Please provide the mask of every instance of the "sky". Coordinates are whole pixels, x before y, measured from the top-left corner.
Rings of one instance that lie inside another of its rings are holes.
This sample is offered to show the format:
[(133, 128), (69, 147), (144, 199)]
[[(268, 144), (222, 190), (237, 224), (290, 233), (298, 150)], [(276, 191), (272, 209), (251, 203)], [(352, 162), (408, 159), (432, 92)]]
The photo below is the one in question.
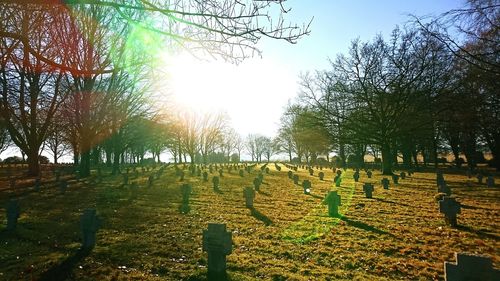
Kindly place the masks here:
[(346, 53), (351, 41), (357, 38), (366, 41), (373, 39), (377, 34), (381, 34), (386, 38), (397, 25), (402, 26), (410, 20), (409, 14), (421, 16), (432, 15), (436, 16), (448, 10), (460, 7), (464, 3), (459, 0), (426, 0), (412, 1), (382, 0), (378, 1), (360, 0), (317, 0), (313, 1), (292, 0), (285, 2), (285, 6), (292, 9), (285, 18), (297, 24), (307, 23), (313, 17), (310, 35), (303, 37), (296, 45), (280, 40), (263, 38), (257, 46), (262, 52), (262, 58), (256, 57), (248, 59), (237, 65), (226, 63), (220, 60), (207, 62), (200, 61), (185, 54), (179, 56), (169, 62), (170, 76), (170, 89), (174, 94), (174, 99), (184, 106), (194, 108), (195, 111), (224, 111), (230, 117), (232, 127), (244, 136), (250, 133), (256, 133), (272, 137), (277, 133), (280, 117), (288, 101), (293, 101), (299, 90), (297, 82), (300, 73), (308, 71), (323, 70), (329, 67), (328, 58), (333, 58), (340, 53)]

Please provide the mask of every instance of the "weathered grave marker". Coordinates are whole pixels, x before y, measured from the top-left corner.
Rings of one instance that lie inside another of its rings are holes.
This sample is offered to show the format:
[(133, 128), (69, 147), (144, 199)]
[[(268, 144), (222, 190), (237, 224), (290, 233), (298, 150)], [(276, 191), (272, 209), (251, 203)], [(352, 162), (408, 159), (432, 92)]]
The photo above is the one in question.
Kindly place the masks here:
[(363, 186), (363, 190), (365, 193), (366, 198), (372, 198), (372, 194), (374, 190), (374, 188), (373, 184), (369, 183), (365, 183)]
[(179, 177), (180, 177), (179, 181), (183, 181), (184, 179), (185, 174), (183, 170), (179, 170)]
[(96, 242), (96, 234), (100, 226), (101, 222), (100, 218), (96, 214), (96, 209), (85, 209), (83, 213), (80, 218), (81, 229), (83, 238), (82, 241), (82, 250), (91, 250), (95, 246)]
[(148, 187), (152, 187), (154, 180), (153, 174), (152, 176), (151, 174), (148, 178)]
[(335, 182), (336, 187), (340, 187), (341, 185), (342, 178), (341, 177), (338, 173), (334, 180)]
[(259, 191), (260, 189), (261, 181), (259, 177), (255, 177), (253, 181), (254, 186), (255, 190), (255, 191)]
[(393, 183), (397, 185), (399, 180), (399, 176), (395, 174), (393, 174), (392, 177)]
[(369, 169), (366, 173), (368, 178), (371, 178), (372, 177), (372, 173)]
[(299, 179), (299, 178), (297, 174), (294, 174), (293, 177), (294, 184), (296, 184), (297, 186)]
[(445, 221), (451, 226), (457, 226), (457, 216), (460, 212), (461, 207), (460, 203), (455, 200), (455, 198), (446, 196), (441, 200), (439, 202), (439, 211), (445, 215)]
[(319, 174), (318, 175), (320, 180), (324, 180), (324, 172), (319, 172)]
[(478, 173), (477, 176), (478, 183), (481, 184), (483, 183), (483, 177), (484, 177), (482, 173)]
[(293, 178), (293, 173), (291, 170), (287, 172), (288, 178), (291, 179)]
[(208, 174), (205, 170), (203, 173), (203, 181), (206, 182), (208, 181)]
[(475, 255), (463, 253), (455, 253), (456, 263), (448, 262), (444, 262), (445, 280), (448, 281), (491, 281), (500, 280), (500, 270), (494, 269), (491, 258), (484, 256)]
[(308, 180), (304, 180), (302, 183), (303, 191), (304, 189), (304, 194), (310, 194), (311, 188), (311, 182)]
[(216, 191), (220, 190), (219, 189), (219, 181), (220, 183), (219, 177), (215, 176), (212, 178), (213, 188)]
[(323, 202), (323, 203), (328, 205), (328, 213), (330, 217), (334, 217), (339, 216), (338, 209), (339, 206), (341, 206), (341, 199), (340, 195), (337, 194), (337, 191), (329, 191), (328, 195), (326, 197)]
[(381, 185), (382, 184), (384, 189), (388, 190), (389, 189), (389, 185), (390, 183), (388, 179), (384, 177), (381, 181)]
[(192, 188), (191, 184), (185, 183), (180, 186), (181, 193), (182, 195), (182, 199), (181, 212), (183, 213), (187, 213), (190, 211), (189, 200), (192, 189)]
[(359, 176), (359, 171), (357, 171), (353, 174), (353, 178), (355, 182), (358, 182), (360, 175)]
[(208, 280), (227, 280), (226, 269), (226, 256), (232, 252), (232, 233), (226, 230), (226, 225), (222, 224), (208, 223), (208, 229), (203, 231), (203, 251), (206, 251), (208, 254)]
[(487, 187), (494, 187), (495, 185), (495, 181), (493, 176), (491, 175), (489, 176), (488, 177), (486, 181), (487, 185)]
[(245, 199), (246, 207), (249, 208), (253, 208), (253, 201), (255, 197), (255, 190), (251, 187), (245, 187), (243, 193), (243, 195)]
[(244, 177), (244, 171), (240, 169), (239, 171), (239, 175), (240, 177)]
[(7, 204), (6, 208), (7, 222), (7, 228), (5, 228), (9, 231), (12, 231), (16, 229), (17, 225), (17, 222), (20, 215), (20, 208), (19, 203), (18, 201), (14, 199), (10, 199)]
[(400, 178), (404, 180), (406, 177), (406, 173), (405, 172), (401, 172), (400, 174)]

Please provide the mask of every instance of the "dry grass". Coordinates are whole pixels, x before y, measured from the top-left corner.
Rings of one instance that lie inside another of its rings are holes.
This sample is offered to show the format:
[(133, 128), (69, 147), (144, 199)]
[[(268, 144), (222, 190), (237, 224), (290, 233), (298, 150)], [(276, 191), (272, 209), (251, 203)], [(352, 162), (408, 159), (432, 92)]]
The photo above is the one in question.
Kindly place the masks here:
[[(464, 206), (458, 220), (460, 228), (447, 227), (434, 198), (437, 192), (434, 173), (417, 173), (384, 191), (380, 183), (381, 175), (376, 173), (371, 180), (361, 171), (360, 183), (353, 183), (351, 170), (343, 173), (342, 187), (338, 188), (343, 204), (340, 218), (329, 218), (322, 198), (332, 187), (333, 172), (325, 170), (325, 181), (320, 181), (316, 174), (310, 177), (307, 170), (298, 169), (300, 180), (309, 179), (312, 183), (312, 195), (304, 195), (302, 189), (287, 178), (285, 166), (280, 173), (270, 165), (271, 173), (264, 176), (264, 183), (255, 199), (255, 213), (244, 207), (243, 186), (251, 186), (258, 169), (241, 179), (236, 171), (221, 178), (221, 193), (213, 192), (211, 181), (206, 183), (186, 172), (186, 181), (192, 183), (191, 210), (188, 214), (180, 214), (179, 207), (181, 202), (180, 185), (171, 168), (150, 188), (146, 188), (148, 173), (130, 181), (138, 181), (140, 186), (137, 195), (121, 185), (122, 177), (106, 177), (101, 184), (91, 185), (82, 181), (71, 181), (68, 191), (63, 196), (50, 184), (43, 185), (41, 192), (19, 192), (22, 213), (16, 233), (10, 234), (0, 229), (0, 280), (51, 280), (59, 277), (48, 273), (57, 272), (71, 280), (203, 280), (206, 272), (206, 255), (201, 248), (201, 234), (209, 222), (225, 223), (233, 233), (233, 253), (228, 256), (228, 270), (232, 280), (438, 280), (443, 278), (443, 261), (453, 261), (453, 252), (469, 252), (492, 256), (495, 267), (500, 266), (500, 189), (481, 186), (461, 175), (444, 175), (452, 192)], [(83, 209), (95, 206), (104, 221), (98, 236), (98, 244), (88, 256), (74, 256), (80, 244), (79, 217)], [(374, 199), (366, 199), (362, 190), (363, 181), (375, 183)], [(0, 206), (5, 207), (6, 191), (0, 194)], [(0, 221), (5, 220), (5, 210), (1, 209)]]

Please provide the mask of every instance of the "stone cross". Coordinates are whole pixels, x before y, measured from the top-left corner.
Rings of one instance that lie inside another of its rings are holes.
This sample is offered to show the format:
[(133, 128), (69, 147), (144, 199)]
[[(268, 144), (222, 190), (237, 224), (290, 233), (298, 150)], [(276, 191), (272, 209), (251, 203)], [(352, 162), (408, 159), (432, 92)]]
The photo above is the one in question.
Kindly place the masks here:
[(192, 189), (192, 188), (191, 184), (184, 183), (186, 184), (181, 185), (180, 188), (182, 196), (182, 200), (181, 211), (183, 213), (188, 213), (190, 209), (189, 204), (189, 199)]
[(389, 189), (389, 185), (390, 183), (388, 179), (384, 177), (381, 181), (381, 185), (382, 184), (384, 189), (388, 190)]
[(292, 179), (293, 177), (293, 172), (292, 171), (288, 171), (288, 173), (287, 174), (289, 179)]
[(215, 176), (212, 178), (213, 188), (216, 191), (220, 190), (219, 189), (219, 177)]
[(444, 262), (445, 280), (448, 281), (489, 281), (500, 280), (500, 270), (493, 268), (492, 262), (491, 258), (484, 256), (467, 254), (463, 253), (455, 253), (456, 263), (448, 262)]
[(179, 170), (179, 174), (180, 178), (179, 181), (183, 181), (184, 179), (185, 174), (183, 170)]
[(334, 217), (339, 216), (338, 209), (339, 206), (341, 206), (341, 199), (340, 195), (337, 194), (337, 191), (329, 191), (328, 195), (326, 197), (323, 202), (323, 203), (328, 205), (328, 212), (330, 217)]
[(265, 169), (265, 173), (268, 174), (269, 174), (270, 170), (267, 166)]
[(239, 171), (239, 175), (240, 177), (244, 177), (244, 171), (240, 169)]
[(437, 172), (436, 176), (437, 186), (441, 185), (442, 182), (444, 182), (444, 178), (442, 172)]
[(203, 173), (203, 181), (206, 182), (208, 181), (208, 174), (205, 170)]
[(62, 180), (59, 184), (59, 189), (61, 194), (64, 194), (68, 186), (68, 184), (66, 180)]
[(460, 203), (455, 200), (455, 198), (444, 196), (442, 200), (439, 201), (439, 211), (445, 215), (445, 221), (451, 226), (457, 226), (457, 216), (460, 212), (461, 207)]
[(374, 191), (374, 187), (373, 184), (369, 183), (365, 183), (363, 186), (363, 190), (365, 193), (366, 198), (372, 198), (372, 192)]
[(319, 172), (319, 174), (318, 175), (320, 180), (323, 180), (324, 178), (324, 172)]
[(150, 175), (148, 178), (148, 187), (151, 187), (153, 184), (154, 179), (153, 175)]
[(340, 174), (337, 173), (337, 175), (334, 179), (336, 187), (340, 187), (341, 186), (341, 182), (342, 180)]
[(401, 172), (400, 174), (400, 178), (404, 180), (406, 177), (406, 173), (405, 172)]
[(10, 199), (7, 204), (6, 208), (7, 218), (7, 230), (10, 231), (15, 230), (19, 216), (20, 216), (20, 207), (18, 201), (13, 199)]
[(490, 175), (490, 177), (489, 175), (486, 181), (487, 185), (487, 187), (493, 187), (495, 186), (495, 182), (494, 177)]
[(479, 184), (482, 184), (483, 180), (483, 176), (482, 173), (478, 173), (477, 178)]
[(83, 239), (82, 240), (82, 250), (90, 250), (95, 246), (96, 242), (96, 234), (101, 224), (101, 220), (99, 218), (96, 214), (96, 209), (85, 209), (83, 213), (80, 218), (80, 221)]
[(254, 186), (255, 190), (255, 191), (259, 191), (260, 189), (261, 181), (259, 177), (255, 177), (253, 181)]
[(293, 177), (294, 184), (298, 184), (299, 178), (297, 174), (294, 174)]
[(353, 178), (355, 182), (358, 182), (360, 175), (359, 176), (359, 171), (357, 171), (353, 174)]
[(368, 178), (371, 178), (372, 177), (372, 173), (369, 169), (366, 173)]
[(212, 165), (209, 165), (209, 171), (212, 175), (213, 172), (213, 168)]
[(311, 182), (308, 180), (304, 180), (302, 183), (303, 191), (304, 189), (304, 194), (310, 194), (311, 188)]
[(223, 177), (223, 171), (222, 167), (219, 171), (219, 176), (222, 177)]
[(232, 252), (232, 233), (226, 230), (226, 225), (222, 224), (208, 223), (208, 229), (203, 231), (203, 251), (208, 252), (208, 280), (227, 280), (226, 269), (226, 256)]
[(244, 199), (245, 197), (246, 207), (249, 208), (253, 208), (253, 201), (255, 197), (255, 190), (251, 187), (245, 187), (243, 193)]
[(393, 174), (392, 177), (393, 183), (397, 185), (399, 180), (399, 176), (395, 174)]
[(315, 171), (311, 168), (309, 168), (309, 172), (310, 176), (313, 176), (314, 172)]

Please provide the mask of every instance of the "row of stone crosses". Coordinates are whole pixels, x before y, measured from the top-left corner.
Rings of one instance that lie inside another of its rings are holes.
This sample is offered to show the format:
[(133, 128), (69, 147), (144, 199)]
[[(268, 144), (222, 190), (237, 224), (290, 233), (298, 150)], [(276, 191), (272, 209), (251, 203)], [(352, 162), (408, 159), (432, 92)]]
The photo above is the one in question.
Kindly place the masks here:
[[(232, 243), (231, 232), (226, 230), (226, 224), (209, 223), (208, 229), (203, 231), (203, 250), (208, 253), (208, 274), (209, 280), (224, 280), (226, 276), (226, 256), (232, 252)], [(500, 272), (492, 267), (492, 261), (489, 257), (456, 253), (456, 263), (445, 262), (445, 277), (447, 281), (454, 280), (470, 280), (468, 278), (481, 278), (472, 280), (499, 280)], [(442, 173), (438, 172), (437, 177), (438, 192), (442, 194), (439, 204), (439, 211), (445, 215), (446, 222), (453, 226), (457, 225), (457, 215), (460, 211), (460, 204), (451, 195), (451, 189), (447, 186)], [(80, 218), (80, 222), (82, 234), (82, 245), (81, 250), (88, 251), (94, 247), (96, 242), (96, 235), (101, 223), (95, 209), (85, 209)], [(219, 176), (223, 178), (223, 168), (226, 168), (229, 174), (234, 169), (240, 168), (239, 175), (244, 178), (243, 168), (250, 174), (255, 165), (229, 165), (209, 165), (208, 169), (212, 174), (216, 169), (220, 175), (213, 177), (212, 181), (215, 192), (219, 190)], [(253, 208), (253, 200), (263, 181), (263, 171), (270, 173), (267, 164), (261, 167), (261, 171), (253, 181), (254, 187), (245, 187), (243, 191), (246, 207)], [(7, 231), (14, 231), (20, 214), (20, 208), (17, 200), (9, 200), (7, 207)], [(322, 202), (328, 205), (328, 214), (333, 217), (339, 216), (338, 209), (341, 204), (341, 198), (336, 191), (330, 191)], [(192, 188), (190, 184), (185, 183), (180, 186), (182, 197), (181, 212), (185, 213), (189, 211), (189, 198)], [(293, 165), (285, 164), (289, 168), (288, 177), (298, 185), (299, 178), (297, 174), (293, 174), (292, 170), (297, 171), (298, 167)], [(189, 170), (193, 174), (203, 175), (204, 181), (208, 181), (208, 172), (200, 172), (208, 167), (198, 166)], [(150, 175), (148, 179), (148, 186), (153, 185), (153, 180), (161, 176), (167, 166), (162, 166), (154, 175)], [(365, 183), (363, 189), (367, 198), (372, 198), (373, 184)], [(306, 179), (301, 183), (305, 194), (310, 194), (311, 188), (311, 182)], [(336, 186), (340, 188), (342, 171), (337, 169), (334, 181)], [(398, 184), (399, 178), (405, 179), (406, 175), (403, 171), (399, 176), (394, 174), (392, 178), (394, 184)], [(60, 190), (63, 194), (68, 183), (64, 180), (60, 180)], [(175, 170), (181, 181), (184, 179), (182, 170), (175, 165)], [(381, 182), (386, 190), (389, 186), (389, 181), (386, 177)], [(127, 168), (124, 178), (124, 184), (128, 184), (129, 169)], [(353, 178), (357, 183), (359, 179), (359, 170), (355, 170)], [(311, 177), (315, 171), (310, 167), (302, 167), (308, 169)], [(372, 172), (366, 169), (367, 178), (372, 178)], [(320, 172), (318, 176), (320, 180), (324, 180), (324, 173)], [(275, 163), (276, 170), (281, 171), (281, 167)], [(130, 187), (137, 186), (134, 181)], [(57, 173), (55, 180), (59, 180)], [(494, 186), (494, 180), (492, 184), (487, 186)]]

